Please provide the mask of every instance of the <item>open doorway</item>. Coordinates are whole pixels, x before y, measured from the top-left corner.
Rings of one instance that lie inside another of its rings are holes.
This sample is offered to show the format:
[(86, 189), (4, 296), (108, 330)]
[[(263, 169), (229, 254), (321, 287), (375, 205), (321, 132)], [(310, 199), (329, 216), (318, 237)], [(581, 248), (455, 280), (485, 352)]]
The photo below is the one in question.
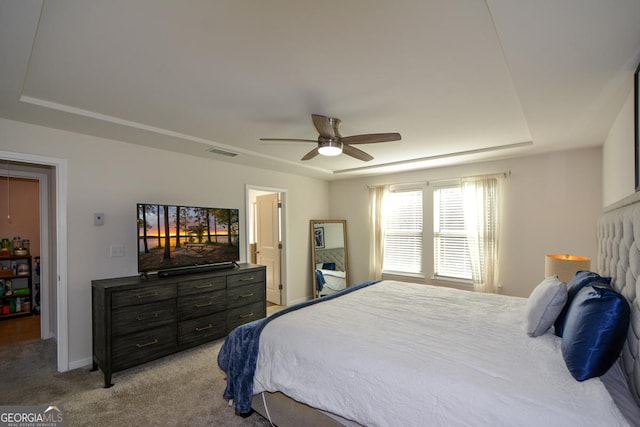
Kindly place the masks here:
[(3, 255), (7, 261), (2, 264), (10, 263), (23, 268), (23, 272), (11, 275), (4, 269), (0, 283), (0, 293), (4, 296), (0, 302), (2, 313), (0, 318), (1, 344), (14, 344), (34, 339), (47, 339), (53, 336), (51, 316), (56, 312), (51, 310), (50, 301), (51, 290), (48, 275), (50, 258), (48, 249), (49, 235), (49, 184), (51, 171), (50, 167), (3, 160), (0, 164), (0, 237), (7, 247)]
[[(57, 370), (63, 372), (70, 369), (68, 355), (66, 263), (67, 254), (66, 231), (66, 160), (13, 152), (0, 151), (0, 176), (10, 177), (37, 181), (39, 197), (39, 263), (33, 266), (38, 269), (37, 279), (39, 283), (40, 339), (54, 338), (56, 342), (57, 362)], [(30, 242), (30, 251), (35, 252), (35, 245)]]
[(285, 272), (285, 208), (286, 192), (282, 190), (247, 186), (247, 232), (248, 256), (249, 262), (267, 266), (267, 309), (268, 313), (278, 309), (286, 305)]
[(40, 305), (40, 237), (41, 224), (39, 207), (41, 203), (39, 174), (33, 174), (18, 170), (12, 175), (12, 167), (17, 168), (21, 166), (7, 161), (0, 168), (0, 239), (1, 243), (0, 254), (0, 345), (12, 345), (41, 338)]

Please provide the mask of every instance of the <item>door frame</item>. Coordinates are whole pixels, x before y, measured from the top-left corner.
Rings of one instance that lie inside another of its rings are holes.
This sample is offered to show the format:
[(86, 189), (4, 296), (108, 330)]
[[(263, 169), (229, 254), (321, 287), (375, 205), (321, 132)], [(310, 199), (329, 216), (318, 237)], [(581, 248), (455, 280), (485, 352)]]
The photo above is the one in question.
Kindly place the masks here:
[(287, 194), (287, 190), (285, 189), (248, 184), (245, 184), (245, 199), (246, 203), (245, 216), (245, 232), (247, 237), (245, 240), (245, 251), (248, 260), (249, 250), (249, 238), (252, 226), (251, 215), (252, 210), (250, 192), (253, 191), (258, 191), (276, 193), (280, 193), (282, 206), (281, 213), (281, 241), (282, 245), (281, 260), (281, 272), (280, 277), (282, 286), (281, 299), (282, 305), (287, 306), (288, 299), (287, 294), (287, 246), (286, 242), (288, 233), (287, 214), (288, 207)]
[[(67, 161), (64, 159), (21, 153), (5, 151), (0, 151), (0, 159), (25, 163), (50, 166), (54, 168), (55, 185), (56, 220), (55, 231), (56, 267), (55, 271), (57, 280), (56, 287), (56, 328), (55, 333), (57, 341), (57, 368), (59, 372), (69, 371), (68, 311), (67, 261), (68, 257), (67, 248)], [(51, 202), (51, 196), (48, 201)]]

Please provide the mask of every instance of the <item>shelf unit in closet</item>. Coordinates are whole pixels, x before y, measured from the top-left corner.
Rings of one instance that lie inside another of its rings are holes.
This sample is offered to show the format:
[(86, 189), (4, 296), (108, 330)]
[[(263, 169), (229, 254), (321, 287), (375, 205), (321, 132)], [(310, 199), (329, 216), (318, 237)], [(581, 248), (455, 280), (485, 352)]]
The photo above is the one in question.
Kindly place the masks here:
[(32, 304), (33, 284), (32, 256), (24, 255), (26, 256), (6, 256), (0, 257), (0, 320), (24, 316), (30, 316), (32, 313)]

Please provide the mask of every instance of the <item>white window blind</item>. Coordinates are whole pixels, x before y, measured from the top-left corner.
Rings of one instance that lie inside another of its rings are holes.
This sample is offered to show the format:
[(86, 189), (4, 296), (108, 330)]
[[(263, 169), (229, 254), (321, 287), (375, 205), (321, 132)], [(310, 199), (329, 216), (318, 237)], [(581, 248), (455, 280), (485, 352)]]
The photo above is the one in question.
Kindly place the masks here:
[(471, 263), (467, 243), (463, 205), (463, 198), (461, 185), (438, 187), (434, 188), (434, 254), (435, 260), (434, 273), (436, 277), (471, 280), (472, 276)]
[(385, 230), (383, 271), (418, 274), (422, 272), (423, 213), (423, 195), (422, 190), (411, 189), (411, 190), (391, 190), (384, 207), (385, 213)]

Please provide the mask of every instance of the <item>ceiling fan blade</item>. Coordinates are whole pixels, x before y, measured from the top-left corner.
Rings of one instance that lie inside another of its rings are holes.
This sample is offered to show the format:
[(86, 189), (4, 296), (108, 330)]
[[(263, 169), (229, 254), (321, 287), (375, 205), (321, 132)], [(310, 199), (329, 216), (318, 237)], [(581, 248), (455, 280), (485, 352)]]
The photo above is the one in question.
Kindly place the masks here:
[(321, 137), (332, 139), (336, 137), (335, 128), (340, 124), (340, 120), (327, 117), (322, 115), (312, 114), (312, 119), (314, 125)]
[(316, 147), (305, 155), (301, 160), (309, 160), (315, 157), (319, 154), (318, 147)]
[(360, 160), (365, 161), (369, 161), (373, 159), (373, 156), (372, 156), (365, 152), (359, 149), (343, 143), (343, 153)]
[(303, 139), (299, 139), (279, 138), (260, 138), (260, 141), (267, 142), (311, 142), (315, 143), (319, 142), (317, 140)]
[(384, 142), (396, 141), (401, 139), (401, 135), (398, 133), (381, 133), (377, 134), (369, 134), (355, 135), (341, 138), (340, 141), (347, 144), (362, 144)]

